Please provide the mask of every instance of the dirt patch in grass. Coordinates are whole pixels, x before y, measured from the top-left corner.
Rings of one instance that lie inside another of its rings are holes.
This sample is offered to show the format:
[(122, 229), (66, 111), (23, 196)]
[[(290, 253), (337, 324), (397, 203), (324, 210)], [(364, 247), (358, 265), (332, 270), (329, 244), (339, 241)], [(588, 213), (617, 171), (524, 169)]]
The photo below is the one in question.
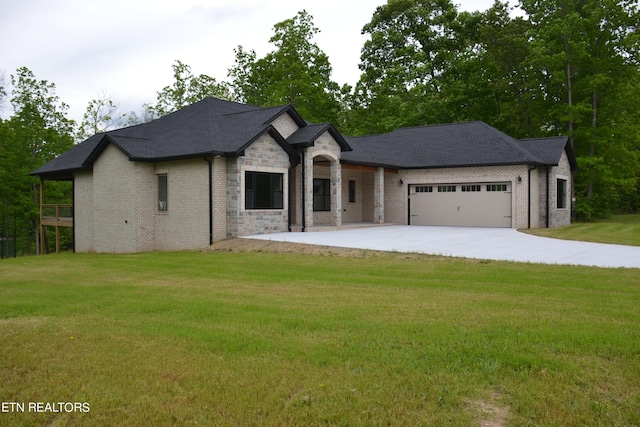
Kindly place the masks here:
[(494, 262), (490, 260), (472, 259), (419, 253), (388, 251), (383, 251), (364, 249), (338, 247), (322, 245), (316, 245), (288, 242), (272, 241), (257, 239), (234, 238), (217, 242), (210, 246), (206, 251), (240, 253), (258, 252), (284, 254), (362, 258), (391, 257), (396, 259), (424, 261), (424, 260), (444, 262), (446, 263), (454, 261), (456, 262), (463, 261), (474, 264), (488, 264)]
[(254, 239), (246, 239), (230, 239), (214, 243), (208, 250), (219, 252), (263, 252), (287, 254), (297, 254), (323, 256), (358, 257), (363, 257), (380, 256), (386, 254), (385, 252), (368, 250), (327, 246), (306, 244), (287, 242), (282, 242)]
[(480, 422), (480, 427), (503, 427), (507, 425), (507, 420), (509, 416), (509, 411), (508, 407), (504, 406), (499, 403), (500, 397), (497, 393), (492, 393), (488, 399), (471, 402), (471, 405), (475, 410), (479, 412)]

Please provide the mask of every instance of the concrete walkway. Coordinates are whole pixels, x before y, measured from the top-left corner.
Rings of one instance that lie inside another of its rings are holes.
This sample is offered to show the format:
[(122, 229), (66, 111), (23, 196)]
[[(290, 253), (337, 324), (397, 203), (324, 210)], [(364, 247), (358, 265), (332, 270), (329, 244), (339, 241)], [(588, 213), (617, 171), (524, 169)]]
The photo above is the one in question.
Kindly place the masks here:
[(550, 264), (562, 264), (607, 267), (617, 267), (640, 268), (640, 247), (570, 241), (546, 238), (525, 234), (508, 228), (436, 227), (416, 226), (381, 226), (351, 230), (300, 233), (296, 232), (246, 236), (246, 238), (375, 250), (419, 253), (458, 257)]

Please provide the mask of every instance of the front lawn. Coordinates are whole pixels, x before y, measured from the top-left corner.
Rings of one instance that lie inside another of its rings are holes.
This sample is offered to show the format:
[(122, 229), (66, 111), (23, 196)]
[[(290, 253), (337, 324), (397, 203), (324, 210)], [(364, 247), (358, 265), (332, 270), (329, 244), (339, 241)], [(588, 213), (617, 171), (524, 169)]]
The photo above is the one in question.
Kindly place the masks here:
[(545, 237), (601, 243), (606, 243), (637, 246), (640, 246), (640, 214), (634, 214), (632, 215), (616, 215), (609, 219), (595, 222), (577, 222), (567, 227), (555, 228), (545, 228), (526, 230), (522, 231), (532, 234)]
[[(69, 254), (11, 259), (0, 261), (0, 378), (1, 426), (58, 425), (63, 426), (262, 425), (431, 425), (466, 426), (492, 422), (496, 425), (628, 426), (640, 424), (640, 269), (608, 269), (464, 260), (404, 254), (366, 253), (351, 257), (256, 253), (178, 252), (128, 255)], [(46, 403), (86, 403), (90, 411), (46, 411)], [(29, 403), (39, 402), (43, 411), (27, 411)], [(25, 404), (25, 412), (18, 411), (12, 402)]]

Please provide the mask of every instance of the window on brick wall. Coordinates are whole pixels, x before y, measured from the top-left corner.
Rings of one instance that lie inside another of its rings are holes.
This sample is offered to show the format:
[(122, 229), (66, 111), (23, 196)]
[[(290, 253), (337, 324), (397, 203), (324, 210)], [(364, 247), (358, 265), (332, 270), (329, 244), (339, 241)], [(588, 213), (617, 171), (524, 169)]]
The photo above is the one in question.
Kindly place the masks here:
[(157, 206), (158, 212), (168, 212), (168, 182), (166, 174), (157, 175)]
[(251, 172), (247, 171), (245, 174), (245, 209), (283, 209), (283, 174), (276, 173), (256, 172)]
[(330, 179), (322, 179), (314, 178), (313, 183), (313, 211), (331, 211), (330, 184)]
[(356, 201), (356, 181), (354, 180), (350, 180), (348, 181), (349, 189), (349, 203), (355, 203)]
[(557, 179), (557, 209), (567, 209), (567, 180), (563, 179)]

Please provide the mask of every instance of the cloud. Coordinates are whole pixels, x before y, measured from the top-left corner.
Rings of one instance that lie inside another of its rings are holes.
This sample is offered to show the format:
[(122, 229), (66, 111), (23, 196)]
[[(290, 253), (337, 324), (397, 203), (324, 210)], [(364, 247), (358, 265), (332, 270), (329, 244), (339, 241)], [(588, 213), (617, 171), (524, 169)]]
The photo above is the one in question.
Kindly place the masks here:
[[(334, 71), (332, 79), (340, 84), (355, 84), (359, 76), (358, 63), (365, 37), (361, 35), (361, 29), (371, 18), (376, 8), (387, 0), (296, 0), (170, 0), (110, 0), (106, 2), (79, 0), (22, 0), (4, 3), (0, 20), (0, 70), (10, 76), (18, 67), (25, 66), (32, 70), (37, 78), (55, 83), (58, 96), (71, 107), (71, 117), (80, 120), (89, 101), (100, 96), (101, 92), (111, 93), (115, 102), (120, 102), (122, 111), (138, 110), (144, 102), (153, 102), (157, 91), (173, 82), (171, 65), (178, 59), (191, 66), (193, 74), (206, 74), (219, 80), (227, 80), (227, 72), (234, 64), (234, 48), (240, 45), (263, 56), (274, 48), (268, 43), (276, 23), (291, 18), (304, 8), (314, 17), (314, 24), (321, 30), (315, 41), (329, 57)], [(464, 0), (467, 10), (486, 10), (494, 0)]]

